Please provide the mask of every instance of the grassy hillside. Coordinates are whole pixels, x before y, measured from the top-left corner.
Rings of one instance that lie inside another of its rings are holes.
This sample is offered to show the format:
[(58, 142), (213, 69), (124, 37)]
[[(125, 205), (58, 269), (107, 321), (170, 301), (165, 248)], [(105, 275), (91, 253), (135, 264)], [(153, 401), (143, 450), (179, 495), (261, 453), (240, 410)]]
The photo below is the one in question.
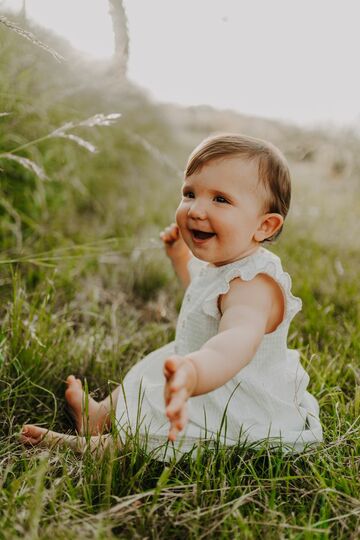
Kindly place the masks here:
[[(36, 29), (37, 35), (67, 58), (60, 64), (49, 54), (0, 25), (0, 114), (0, 147), (0, 153), (24, 157), (42, 168), (46, 177), (9, 158), (0, 159), (0, 288), (1, 292), (0, 373), (1, 460), (0, 538), (260, 538), (358, 538), (360, 534), (359, 472), (360, 454), (359, 290), (358, 285), (360, 256), (357, 217), (359, 213), (360, 142), (352, 133), (305, 132), (290, 126), (208, 108), (185, 108), (151, 103), (144, 92), (117, 76), (111, 65), (89, 65), (76, 56), (65, 43)], [(119, 383), (129, 367), (152, 350), (172, 339), (182, 294), (158, 240), (159, 230), (173, 219), (186, 157), (193, 146), (209, 133), (222, 130), (239, 131), (272, 140), (287, 154), (293, 174), (294, 192), (292, 208), (284, 233), (272, 249), (279, 254), (293, 278), (293, 292), (303, 298), (304, 308), (291, 327), (289, 346), (300, 349), (303, 364), (311, 376), (311, 390), (319, 399), (326, 443), (295, 457), (240, 447), (205, 453), (194, 462), (190, 457), (165, 466), (152, 460), (134, 443), (102, 459), (88, 453), (82, 460), (70, 451), (23, 449), (16, 438), (22, 423), (32, 421), (64, 432), (73, 430), (64, 402), (64, 381), (69, 372), (85, 378), (98, 399)], [(99, 114), (122, 113), (119, 119), (108, 126), (80, 126), (65, 130), (98, 147), (96, 154), (67, 138), (46, 137), (69, 122), (75, 125)]]

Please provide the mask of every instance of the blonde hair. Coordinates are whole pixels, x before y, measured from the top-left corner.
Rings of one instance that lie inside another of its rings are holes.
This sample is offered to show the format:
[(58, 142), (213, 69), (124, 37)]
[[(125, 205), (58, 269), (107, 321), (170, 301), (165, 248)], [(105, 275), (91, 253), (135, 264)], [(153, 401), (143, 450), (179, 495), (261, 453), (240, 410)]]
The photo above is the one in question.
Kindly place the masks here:
[[(269, 213), (278, 213), (285, 219), (289, 210), (291, 195), (291, 180), (289, 168), (285, 158), (278, 148), (266, 141), (248, 136), (229, 133), (231, 134), (220, 134), (207, 138), (196, 147), (191, 154), (188, 161), (185, 172), (185, 178), (199, 171), (205, 164), (218, 159), (238, 156), (242, 156), (249, 160), (256, 159), (258, 162), (258, 172), (259, 180), (265, 188), (267, 194), (264, 212)], [(282, 230), (282, 226), (274, 235), (264, 241), (271, 241), (278, 237)]]

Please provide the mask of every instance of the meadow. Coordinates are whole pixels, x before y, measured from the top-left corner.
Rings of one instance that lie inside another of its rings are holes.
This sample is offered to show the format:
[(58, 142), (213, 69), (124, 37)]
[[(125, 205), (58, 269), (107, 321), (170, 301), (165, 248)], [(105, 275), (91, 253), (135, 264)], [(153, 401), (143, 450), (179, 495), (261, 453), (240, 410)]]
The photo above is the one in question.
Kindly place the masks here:
[[(0, 24), (0, 289), (1, 293), (0, 366), (0, 538), (55, 539), (149, 538), (352, 539), (360, 538), (360, 372), (359, 279), (360, 141), (353, 131), (308, 130), (204, 107), (187, 109), (152, 103), (143, 91), (116, 74), (113, 64), (90, 64), (74, 54), (67, 44), (39, 30), (37, 35), (66, 58), (60, 62), (49, 53)], [(162, 250), (158, 232), (174, 218), (185, 160), (191, 148), (209, 133), (225, 130), (238, 131), (273, 140), (287, 155), (293, 174), (293, 204), (284, 232), (271, 249), (280, 255), (293, 280), (293, 292), (303, 299), (303, 310), (292, 323), (288, 346), (300, 349), (303, 364), (311, 376), (310, 391), (319, 398), (325, 443), (296, 455), (244, 447), (205, 449), (202, 454), (166, 464), (155, 461), (131, 438), (121, 450), (111, 451), (102, 457), (88, 452), (81, 458), (70, 450), (23, 448), (17, 438), (23, 422), (37, 423), (59, 431), (75, 432), (64, 401), (65, 379), (71, 372), (84, 379), (98, 399), (120, 382), (127, 370), (147, 353), (173, 339), (177, 315), (183, 293)]]

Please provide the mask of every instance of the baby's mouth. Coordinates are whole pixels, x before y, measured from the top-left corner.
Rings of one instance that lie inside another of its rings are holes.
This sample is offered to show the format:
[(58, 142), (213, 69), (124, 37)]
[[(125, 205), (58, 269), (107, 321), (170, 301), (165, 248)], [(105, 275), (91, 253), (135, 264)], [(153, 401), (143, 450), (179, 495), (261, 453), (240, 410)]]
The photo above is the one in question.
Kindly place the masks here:
[(191, 229), (191, 233), (194, 237), (195, 239), (200, 240), (205, 240), (213, 237), (214, 235), (215, 237), (215, 233), (211, 232), (207, 232), (194, 229)]

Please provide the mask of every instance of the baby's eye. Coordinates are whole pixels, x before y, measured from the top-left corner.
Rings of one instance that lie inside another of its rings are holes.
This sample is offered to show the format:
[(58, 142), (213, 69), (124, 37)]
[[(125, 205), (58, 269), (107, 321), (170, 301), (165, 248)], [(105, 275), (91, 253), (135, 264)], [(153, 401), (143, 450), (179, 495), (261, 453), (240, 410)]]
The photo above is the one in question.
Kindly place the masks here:
[(217, 202), (222, 203), (229, 203), (228, 199), (227, 201), (223, 196), (216, 196), (214, 200)]
[(194, 192), (190, 191), (184, 191), (183, 193), (183, 197), (186, 198), (195, 198)]

